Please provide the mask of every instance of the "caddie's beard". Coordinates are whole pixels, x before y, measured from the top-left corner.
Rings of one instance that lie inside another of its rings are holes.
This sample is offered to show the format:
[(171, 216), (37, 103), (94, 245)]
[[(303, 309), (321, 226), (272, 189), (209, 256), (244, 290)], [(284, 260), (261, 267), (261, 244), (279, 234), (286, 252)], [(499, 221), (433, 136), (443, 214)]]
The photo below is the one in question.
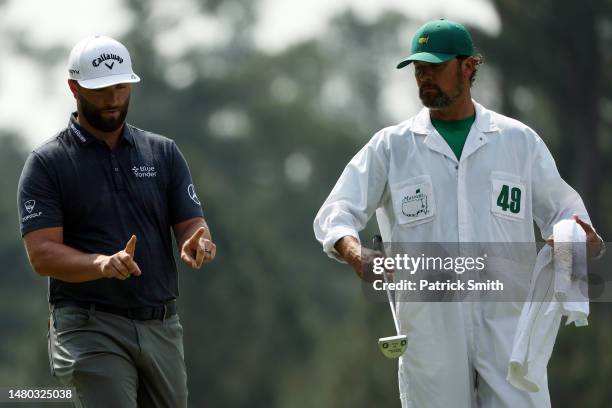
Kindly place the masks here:
[(102, 112), (110, 107), (106, 107), (102, 109), (96, 107), (90, 103), (81, 95), (78, 100), (79, 111), (85, 118), (88, 123), (94, 128), (103, 132), (112, 132), (118, 130), (123, 124), (128, 113), (129, 101), (129, 97), (123, 105), (116, 107), (119, 111), (119, 116), (116, 118), (106, 118), (102, 116)]
[[(451, 106), (455, 100), (459, 98), (464, 93), (464, 85), (461, 79), (461, 72), (459, 68), (457, 75), (457, 83), (453, 97), (443, 92), (437, 85), (429, 83), (423, 84), (421, 88), (419, 88), (419, 97), (425, 107), (435, 110), (445, 109)], [(424, 88), (428, 88), (436, 92), (424, 92)]]

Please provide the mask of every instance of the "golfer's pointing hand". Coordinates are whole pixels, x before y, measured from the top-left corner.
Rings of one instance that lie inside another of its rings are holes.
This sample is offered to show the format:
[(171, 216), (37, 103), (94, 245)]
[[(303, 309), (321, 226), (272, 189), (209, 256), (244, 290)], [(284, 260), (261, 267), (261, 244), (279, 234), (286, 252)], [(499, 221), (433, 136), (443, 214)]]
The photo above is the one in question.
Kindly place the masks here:
[(124, 280), (131, 275), (139, 276), (142, 274), (138, 266), (134, 260), (135, 251), (137, 239), (133, 234), (127, 243), (125, 249), (110, 256), (101, 256), (99, 259), (100, 270), (103, 277)]
[(216, 245), (210, 240), (202, 237), (205, 231), (205, 227), (200, 227), (190, 238), (186, 240), (181, 249), (181, 260), (189, 266), (193, 268), (200, 268), (203, 263), (211, 262), (215, 258), (216, 252)]

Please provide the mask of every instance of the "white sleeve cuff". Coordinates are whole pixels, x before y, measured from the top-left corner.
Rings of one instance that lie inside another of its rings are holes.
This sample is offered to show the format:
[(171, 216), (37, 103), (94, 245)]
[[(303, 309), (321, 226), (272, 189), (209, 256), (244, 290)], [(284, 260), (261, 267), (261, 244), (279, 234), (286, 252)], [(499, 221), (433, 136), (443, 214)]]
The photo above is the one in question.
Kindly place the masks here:
[(334, 247), (337, 241), (346, 236), (351, 236), (357, 239), (361, 245), (358, 233), (354, 230), (349, 228), (343, 227), (336, 227), (331, 230), (327, 235), (323, 242), (323, 249), (326, 254), (330, 257), (342, 263), (347, 263), (340, 255)]

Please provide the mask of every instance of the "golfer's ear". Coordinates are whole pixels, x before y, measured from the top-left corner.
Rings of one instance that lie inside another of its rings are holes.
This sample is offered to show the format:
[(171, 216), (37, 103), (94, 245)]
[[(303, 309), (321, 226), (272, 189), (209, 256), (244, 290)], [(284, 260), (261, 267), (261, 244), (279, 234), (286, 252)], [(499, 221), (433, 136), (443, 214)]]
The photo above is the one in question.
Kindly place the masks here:
[(70, 90), (73, 95), (74, 98), (77, 99), (78, 91), (78, 84), (75, 80), (69, 79), (68, 80), (68, 85)]

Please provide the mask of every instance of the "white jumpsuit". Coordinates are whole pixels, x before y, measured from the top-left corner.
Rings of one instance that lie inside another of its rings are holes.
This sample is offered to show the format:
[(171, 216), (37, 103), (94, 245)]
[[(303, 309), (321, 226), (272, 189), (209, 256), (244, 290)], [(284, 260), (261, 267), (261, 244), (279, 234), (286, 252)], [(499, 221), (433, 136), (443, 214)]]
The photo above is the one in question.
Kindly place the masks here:
[[(415, 116), (399, 124), (379, 131), (350, 161), (314, 220), (315, 235), (328, 255), (340, 260), (334, 248), (335, 241), (347, 235), (357, 237), (375, 211), (384, 242), (535, 242), (534, 219), (545, 238), (551, 235), (554, 223), (576, 214), (591, 223), (580, 196), (560, 177), (553, 158), (543, 141), (532, 129), (518, 121), (493, 112), (474, 102), (476, 118), (468, 136), (459, 162), (448, 145), (432, 125), (428, 109), (424, 108)], [(506, 380), (512, 344), (522, 306), (521, 302), (398, 302), (400, 332), (408, 336), (408, 349), (399, 361), (399, 382), (400, 396), (403, 408), (550, 407), (550, 400), (547, 387), (536, 393), (528, 393), (513, 387)], [(496, 202), (503, 187), (521, 191), (513, 196), (517, 201), (510, 212)], [(419, 212), (407, 213), (406, 201), (417, 192), (425, 205)]]

